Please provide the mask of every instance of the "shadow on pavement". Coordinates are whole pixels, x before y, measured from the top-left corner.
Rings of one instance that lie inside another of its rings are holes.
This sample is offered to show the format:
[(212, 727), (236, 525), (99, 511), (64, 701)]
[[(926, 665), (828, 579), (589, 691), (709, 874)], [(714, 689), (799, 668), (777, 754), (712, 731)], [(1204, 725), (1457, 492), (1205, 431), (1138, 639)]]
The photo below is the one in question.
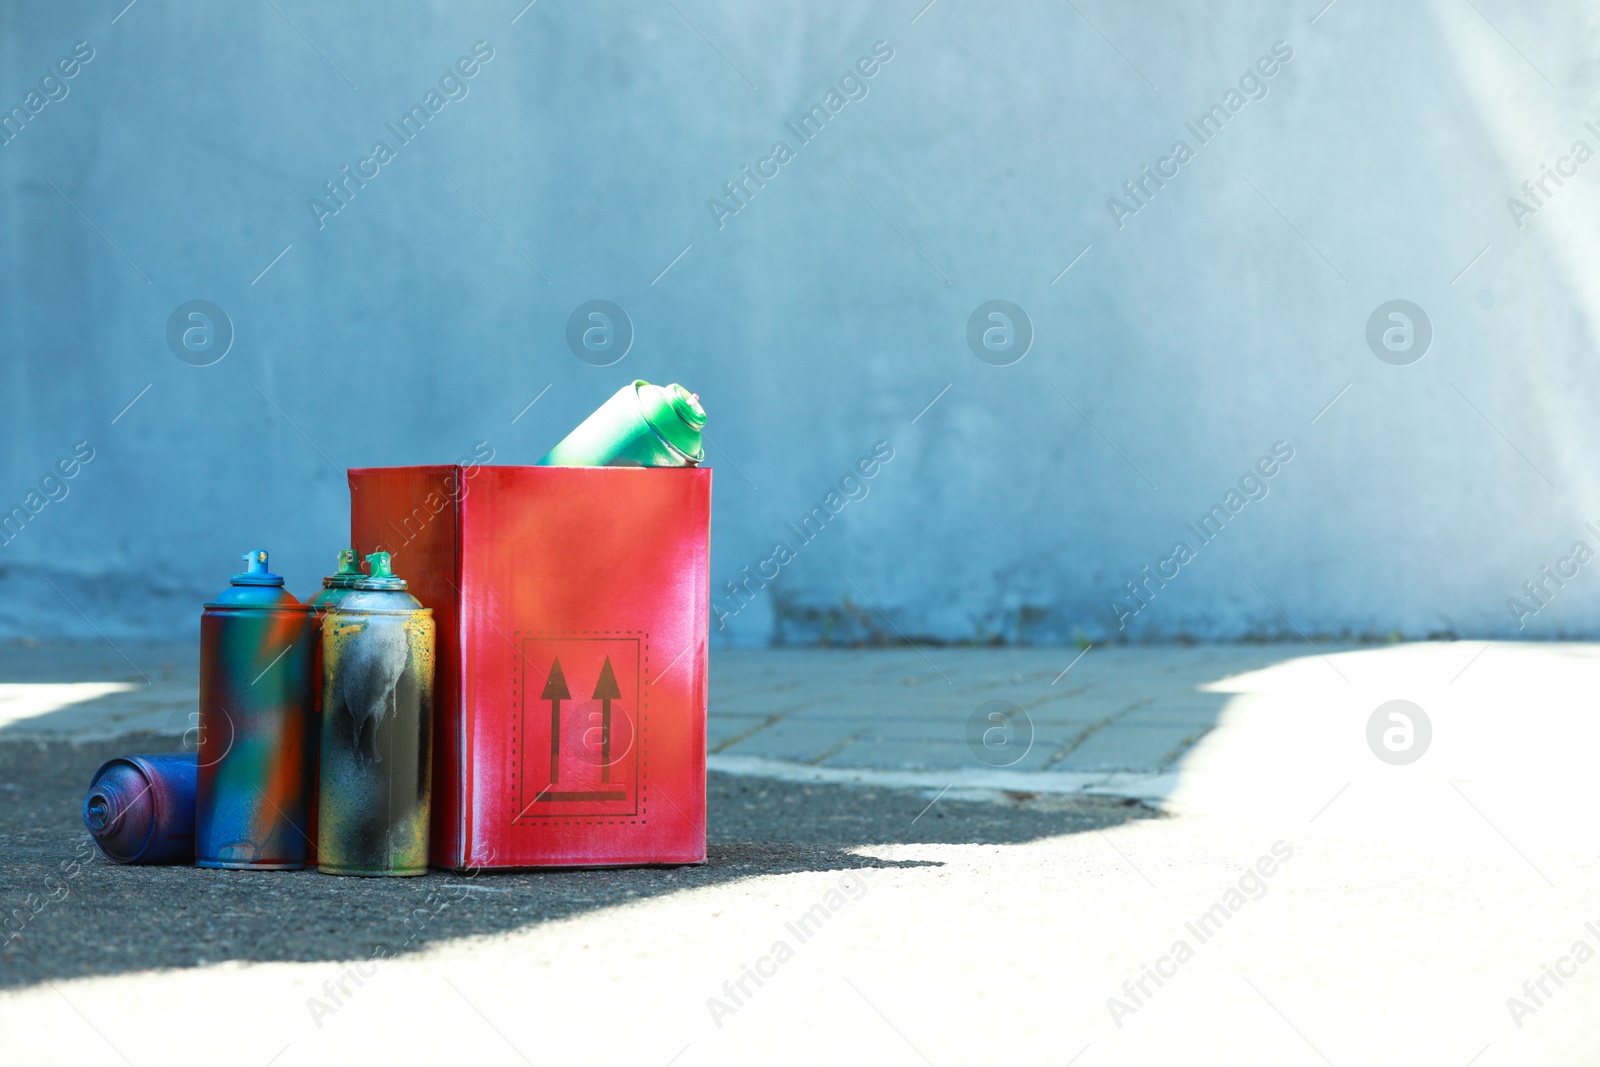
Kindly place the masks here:
[(1069, 806), (967, 802), (943, 798), (931, 807), (923, 793), (858, 787), (791, 784), (713, 774), (709, 781), (709, 863), (695, 867), (454, 874), (395, 880), (338, 878), (307, 872), (229, 872), (193, 868), (117, 867), (93, 852), (78, 815), (83, 793), (101, 761), (124, 753), (180, 750), (176, 739), (133, 737), (104, 743), (18, 742), (0, 744), (0, 910), (0, 989), (24, 987), (47, 980), (239, 961), (356, 960), (411, 951), (448, 939), (513, 931), (615, 905), (767, 875), (873, 867), (939, 866), (926, 861), (896, 862), (857, 855), (853, 848), (899, 843), (1014, 843), (1111, 826), (1154, 813), (1132, 802), (1082, 796)]

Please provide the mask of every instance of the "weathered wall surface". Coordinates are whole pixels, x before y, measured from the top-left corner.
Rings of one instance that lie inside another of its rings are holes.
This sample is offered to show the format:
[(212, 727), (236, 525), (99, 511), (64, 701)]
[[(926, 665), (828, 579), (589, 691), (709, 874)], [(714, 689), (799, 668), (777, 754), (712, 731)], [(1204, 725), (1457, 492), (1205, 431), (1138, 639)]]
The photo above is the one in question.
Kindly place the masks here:
[[(128, 638), (185, 635), (247, 547), (266, 546), (296, 592), (309, 593), (345, 539), (345, 466), (465, 460), (486, 441), (497, 463), (529, 462), (625, 380), (681, 381), (704, 395), (717, 478), (713, 569), (721, 642), (868, 637), (1037, 640), (1371, 634), (1590, 635), (1600, 632), (1600, 570), (1573, 543), (1600, 549), (1595, 370), (1600, 102), (1595, 16), (1560, 4), (1382, 6), (1193, 2), (1158, 17), (1113, 4), (919, 2), (764, 5), (698, 0), (609, 4), (221, 5), (114, 1), (0, 9), (0, 103), (11, 116), (0, 151), (1, 505), (23, 508), (0, 551), (0, 633)], [(568, 317), (590, 299), (624, 308), (634, 336), (623, 360), (600, 368), (568, 349)], [(188, 302), (209, 301), (227, 317), (183, 346)]]

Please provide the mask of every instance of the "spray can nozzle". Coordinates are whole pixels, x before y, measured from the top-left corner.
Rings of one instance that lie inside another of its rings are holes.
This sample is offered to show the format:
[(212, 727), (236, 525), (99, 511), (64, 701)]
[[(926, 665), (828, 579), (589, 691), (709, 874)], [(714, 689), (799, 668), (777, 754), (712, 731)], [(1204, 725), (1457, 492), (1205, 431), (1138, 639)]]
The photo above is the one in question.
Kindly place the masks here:
[(245, 572), (232, 576), (233, 585), (280, 586), (284, 584), (283, 578), (270, 572), (268, 568), (268, 554), (266, 550), (257, 549), (246, 553), (241, 558), (247, 565)]
[(355, 581), (355, 588), (366, 590), (404, 590), (408, 587), (405, 581), (394, 574), (392, 569), (390, 552), (378, 551), (366, 556), (365, 560), (369, 568), (369, 574)]

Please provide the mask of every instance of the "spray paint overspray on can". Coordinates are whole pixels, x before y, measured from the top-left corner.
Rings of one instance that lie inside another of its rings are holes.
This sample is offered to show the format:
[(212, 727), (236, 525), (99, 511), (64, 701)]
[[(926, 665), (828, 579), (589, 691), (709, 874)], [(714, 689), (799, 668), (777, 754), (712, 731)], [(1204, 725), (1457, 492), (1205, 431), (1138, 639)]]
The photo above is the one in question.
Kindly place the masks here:
[(194, 753), (121, 756), (102, 765), (93, 777), (82, 807), (85, 824), (102, 853), (118, 864), (194, 864), (195, 857), (197, 759)]
[(247, 570), (233, 577), (231, 587), (205, 606), (201, 622), (200, 704), (195, 861), (204, 868), (299, 869), (306, 865), (308, 852), (307, 815), (317, 739), (312, 716), (311, 610), (283, 589), (283, 579), (268, 570), (266, 550), (246, 553)]
[(326, 612), (322, 631), (324, 676), (318, 830), (318, 869), (325, 874), (405, 877), (427, 873), (431, 786), (432, 700), (435, 663), (435, 625), (432, 612), (406, 591), (407, 583), (392, 572), (389, 552), (376, 552), (366, 557), (371, 572)]
[(702, 432), (708, 418), (697, 397), (678, 384), (660, 387), (639, 379), (615, 393), (539, 461), (540, 466), (614, 466), (681, 467), (698, 465), (704, 458)]
[[(324, 618), (329, 608), (341, 600), (365, 574), (360, 568), (356, 551), (349, 548), (339, 551), (337, 572), (323, 578), (323, 587), (306, 602), (312, 613), (312, 646), (313, 732), (320, 740), (323, 706), (323, 667), (321, 633)], [(319, 767), (313, 766), (307, 820), (308, 851), (307, 864), (317, 863), (316, 843), (317, 837)]]

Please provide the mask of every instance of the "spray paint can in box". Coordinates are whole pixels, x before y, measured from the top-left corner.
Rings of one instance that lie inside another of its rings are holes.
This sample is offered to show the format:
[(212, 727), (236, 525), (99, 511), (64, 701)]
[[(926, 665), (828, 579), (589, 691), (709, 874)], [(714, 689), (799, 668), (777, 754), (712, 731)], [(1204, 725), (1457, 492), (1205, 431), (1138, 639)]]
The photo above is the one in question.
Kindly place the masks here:
[(366, 557), (371, 572), (327, 611), (322, 628), (324, 675), (318, 830), (318, 870), (331, 875), (404, 876), (426, 874), (431, 790), (432, 706), (436, 628), (431, 611), (406, 591), (407, 583), (392, 572), (389, 552), (377, 552)]
[(676, 383), (662, 388), (639, 379), (613, 395), (539, 461), (540, 466), (609, 466), (686, 467), (698, 465), (705, 457), (701, 434), (707, 419), (698, 397)]
[(192, 864), (195, 859), (195, 834), (197, 759), (193, 753), (126, 756), (107, 761), (95, 774), (82, 806), (85, 824), (103, 855), (119, 864)]
[(283, 579), (269, 572), (265, 550), (246, 553), (247, 571), (233, 576), (231, 587), (205, 606), (201, 621), (200, 732), (196, 827), (196, 863), (204, 868), (301, 869), (308, 861), (307, 812), (317, 739), (311, 713), (311, 614), (307, 607), (283, 589)]

